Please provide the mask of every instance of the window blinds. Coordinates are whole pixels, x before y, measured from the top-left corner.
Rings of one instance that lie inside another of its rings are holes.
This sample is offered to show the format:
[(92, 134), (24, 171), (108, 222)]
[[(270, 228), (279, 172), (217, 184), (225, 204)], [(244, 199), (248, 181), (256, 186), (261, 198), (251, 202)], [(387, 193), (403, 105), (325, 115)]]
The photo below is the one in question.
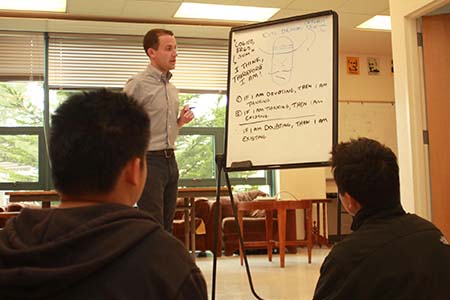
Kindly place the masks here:
[(43, 79), (44, 53), (44, 39), (42, 33), (13, 32), (1, 31), (0, 34), (0, 81), (35, 81)]
[[(149, 61), (143, 49), (142, 42), (142, 37), (130, 36), (98, 35), (64, 34), (49, 34), (49, 85), (53, 88), (86, 88), (101, 87), (122, 88), (129, 77), (145, 69)], [(177, 38), (177, 44), (178, 53), (176, 69), (172, 72), (174, 76), (171, 81), (178, 89), (191, 90), (225, 91), (227, 83), (227, 73), (228, 51), (227, 41), (188, 39)]]

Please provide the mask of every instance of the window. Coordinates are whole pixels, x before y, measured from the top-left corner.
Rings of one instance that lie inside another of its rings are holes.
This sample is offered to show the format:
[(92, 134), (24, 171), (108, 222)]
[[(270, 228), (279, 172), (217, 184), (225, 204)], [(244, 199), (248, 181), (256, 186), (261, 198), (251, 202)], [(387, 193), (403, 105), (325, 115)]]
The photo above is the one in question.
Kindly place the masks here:
[(0, 161), (0, 188), (5, 189), (31, 189), (42, 188), (45, 181), (45, 155), (46, 151), (44, 129), (44, 92), (43, 87), (44, 43), (43, 34), (30, 33), (0, 32), (0, 108)]
[[(148, 59), (142, 50), (142, 36), (130, 36), (54, 33), (49, 33), (44, 42), (44, 34), (0, 32), (0, 103), (3, 108), (0, 112), (0, 149), (3, 153), (0, 168), (0, 185), (9, 189), (51, 189), (49, 166), (46, 144), (46, 134), (50, 127), (50, 116), (61, 103), (72, 93), (95, 88), (105, 87), (121, 90), (127, 79), (147, 66)], [(180, 186), (214, 186), (216, 175), (215, 155), (223, 153), (226, 100), (225, 92), (227, 83), (228, 42), (223, 40), (210, 40), (177, 38), (178, 46), (177, 68), (173, 72), (173, 82), (180, 91), (180, 102), (189, 104), (193, 109), (196, 116), (193, 122), (181, 129), (177, 144), (177, 156), (180, 172)], [(230, 178), (234, 187), (257, 186), (269, 192), (268, 187), (272, 186), (271, 172), (261, 171), (230, 173)], [(43, 75), (44, 57), (48, 59), (48, 73), (45, 79)], [(48, 55), (44, 56), (44, 43), (47, 42)], [(42, 86), (48, 86), (47, 91)]]
[[(187, 186), (214, 186), (216, 183), (216, 179), (217, 166), (215, 160), (215, 154), (223, 154), (224, 150), (224, 133), (226, 109), (226, 96), (223, 94), (194, 94), (180, 93), (180, 105), (189, 104), (193, 109), (196, 118), (190, 123), (185, 125), (180, 132), (180, 136), (177, 140), (177, 159), (180, 171), (180, 185)], [(233, 172), (229, 173), (229, 178), (235, 190), (244, 190), (252, 188), (257, 188), (262, 190), (267, 193), (271, 193), (272, 184), (272, 171), (264, 171)], [(222, 185), (225, 185), (225, 179), (222, 175)]]

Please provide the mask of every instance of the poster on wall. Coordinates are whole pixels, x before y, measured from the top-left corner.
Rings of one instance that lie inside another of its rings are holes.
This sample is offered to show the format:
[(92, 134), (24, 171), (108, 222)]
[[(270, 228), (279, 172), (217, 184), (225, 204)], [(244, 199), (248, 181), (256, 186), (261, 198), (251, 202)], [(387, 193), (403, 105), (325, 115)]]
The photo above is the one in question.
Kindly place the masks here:
[(360, 69), (359, 62), (359, 57), (347, 57), (347, 73), (350, 74), (359, 75), (360, 71), (358, 70)]
[(368, 74), (371, 75), (377, 75), (381, 72), (380, 71), (378, 64), (378, 59), (374, 57), (367, 57)]

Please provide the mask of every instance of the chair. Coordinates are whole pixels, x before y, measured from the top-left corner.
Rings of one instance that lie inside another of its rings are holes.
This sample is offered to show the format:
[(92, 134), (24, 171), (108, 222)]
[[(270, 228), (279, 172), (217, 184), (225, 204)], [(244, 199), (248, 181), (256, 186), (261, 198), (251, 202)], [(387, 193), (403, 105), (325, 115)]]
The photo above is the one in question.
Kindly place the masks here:
[[(245, 202), (237, 202), (238, 221), (243, 240), (244, 240), (244, 247), (248, 246), (251, 247), (267, 247), (268, 260), (272, 261), (273, 235), (273, 212), (275, 205), (276, 200), (265, 200), (259, 201), (255, 201)], [(265, 240), (255, 241), (245, 241), (244, 221), (243, 221), (245, 212), (251, 210), (256, 210), (256, 209), (265, 211)], [(239, 244), (240, 262), (243, 266), (243, 250), (241, 244)]]
[[(264, 243), (266, 239), (266, 219), (264, 210), (250, 208), (244, 212), (243, 225), (243, 235), (246, 241), (259, 241), (264, 242), (259, 244), (255, 243), (247, 244), (246, 250), (253, 249), (267, 249)], [(229, 256), (239, 251), (239, 245), (238, 226), (236, 223), (232, 208), (231, 202), (229, 197), (221, 197), (220, 201), (221, 205), (222, 219), (221, 219), (224, 255)], [(237, 208), (239, 202), (240, 203), (252, 202), (256, 201), (263, 202), (258, 200), (255, 200), (258, 195), (266, 195), (266, 194), (257, 190), (252, 191), (238, 193), (234, 195), (234, 199)], [(288, 211), (287, 216), (287, 222), (286, 229), (287, 238), (292, 239), (296, 237), (296, 222), (295, 211)], [(274, 237), (276, 240), (278, 235), (276, 209), (273, 214), (273, 231)], [(297, 248), (289, 246), (287, 249), (289, 253), (297, 253)], [(250, 206), (241, 206), (241, 209), (252, 206), (249, 203)]]
[[(195, 249), (204, 252), (208, 250), (213, 252), (214, 246), (214, 240), (215, 236), (214, 229), (216, 200), (209, 200), (205, 198), (195, 198)], [(177, 209), (174, 220), (173, 231), (174, 236), (184, 243), (190, 243), (190, 239), (186, 237), (186, 230), (185, 223), (186, 221), (184, 213), (184, 199), (180, 197), (177, 201)], [(222, 237), (220, 229), (218, 235), (217, 256), (221, 256), (221, 239)], [(187, 248), (190, 249), (191, 244), (186, 244)], [(221, 213), (219, 210), (219, 221), (221, 218)]]

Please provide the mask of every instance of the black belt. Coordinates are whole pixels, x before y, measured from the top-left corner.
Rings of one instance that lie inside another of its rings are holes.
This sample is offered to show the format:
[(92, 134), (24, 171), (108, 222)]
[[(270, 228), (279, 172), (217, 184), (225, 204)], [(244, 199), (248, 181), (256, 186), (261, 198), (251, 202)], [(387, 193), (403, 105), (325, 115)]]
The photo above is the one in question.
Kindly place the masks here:
[(147, 154), (151, 156), (161, 156), (166, 158), (170, 158), (174, 156), (174, 150), (172, 149), (165, 149), (163, 150), (151, 151), (147, 151)]

